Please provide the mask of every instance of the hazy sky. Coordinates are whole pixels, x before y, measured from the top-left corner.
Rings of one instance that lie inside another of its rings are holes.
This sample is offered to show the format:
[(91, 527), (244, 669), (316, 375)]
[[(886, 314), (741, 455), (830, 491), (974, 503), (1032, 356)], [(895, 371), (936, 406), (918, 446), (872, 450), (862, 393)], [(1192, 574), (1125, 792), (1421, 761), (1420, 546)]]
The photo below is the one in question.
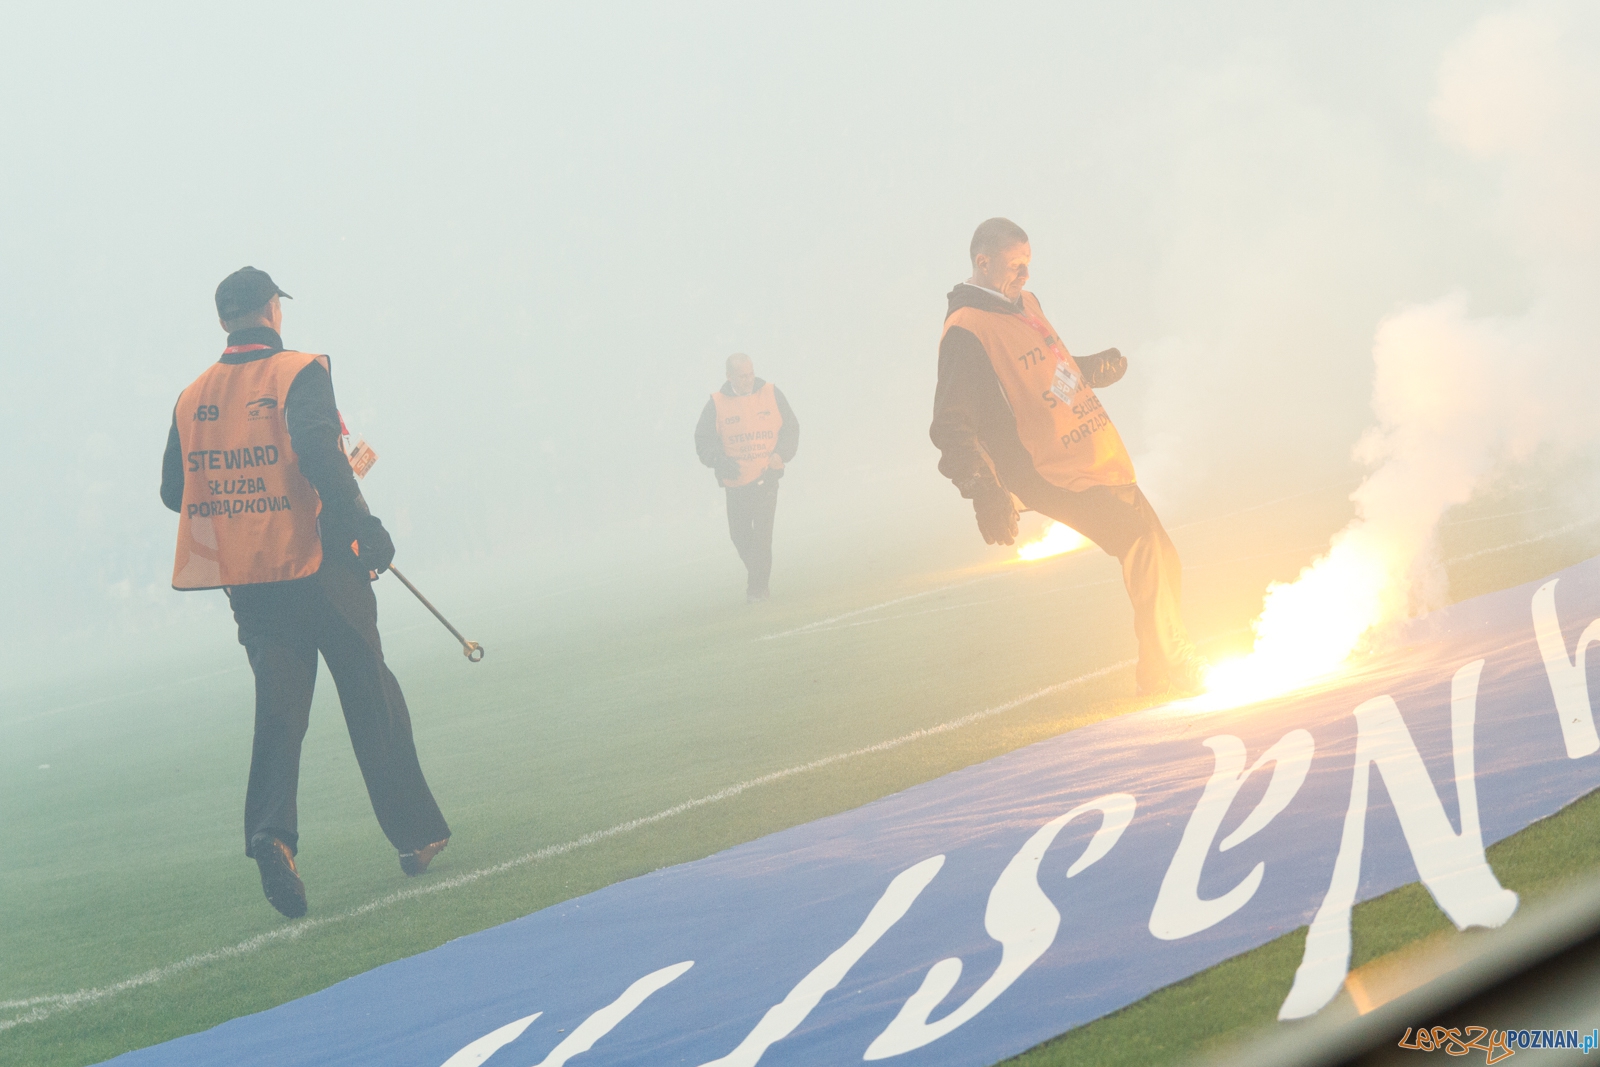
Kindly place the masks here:
[(1476, 312), (1519, 313), (1531, 298), (1528, 265), (1499, 208), (1499, 170), (1442, 134), (1433, 110), (1443, 59), (1499, 3), (730, 5), (7, 5), (0, 25), (0, 354), (7, 370), (0, 535), (8, 548), (2, 666), (14, 675), (44, 637), (175, 626), (190, 608), (169, 587), (175, 519), (158, 502), (159, 459), (175, 397), (222, 349), (211, 296), (220, 277), (248, 262), (285, 287), (285, 343), (332, 355), (340, 408), (382, 455), (366, 491), (414, 569), (569, 567), (641, 533), (651, 541), (634, 568), (690, 545), (729, 553), (713, 478), (694, 460), (691, 429), (729, 351), (744, 350), (787, 394), (804, 428), (779, 521), (822, 537), (846, 525), (979, 541), (926, 436), (946, 291), (967, 273), (966, 244), (977, 221), (1004, 213), (1033, 236), (1035, 291), (1072, 350), (1123, 349), (1130, 374), (1103, 396), (1159, 509), (1194, 514), (1347, 469), (1351, 446), (1369, 420), (1374, 330), (1395, 309), (1463, 291)]

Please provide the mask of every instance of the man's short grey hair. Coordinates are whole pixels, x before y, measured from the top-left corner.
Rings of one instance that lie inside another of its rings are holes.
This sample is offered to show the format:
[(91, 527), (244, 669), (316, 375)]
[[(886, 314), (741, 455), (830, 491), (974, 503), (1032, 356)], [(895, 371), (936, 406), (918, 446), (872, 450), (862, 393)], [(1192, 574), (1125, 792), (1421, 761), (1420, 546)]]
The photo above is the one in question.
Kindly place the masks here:
[(1002, 217), (995, 217), (982, 222), (974, 232), (971, 242), (969, 255), (974, 264), (978, 255), (993, 255), (1020, 243), (1027, 243), (1029, 238), (1022, 228), (1010, 220)]
[(751, 364), (753, 367), (753, 362), (747, 354), (741, 353), (734, 353), (727, 358), (725, 365), (726, 371), (731, 375), (733, 369), (736, 364)]

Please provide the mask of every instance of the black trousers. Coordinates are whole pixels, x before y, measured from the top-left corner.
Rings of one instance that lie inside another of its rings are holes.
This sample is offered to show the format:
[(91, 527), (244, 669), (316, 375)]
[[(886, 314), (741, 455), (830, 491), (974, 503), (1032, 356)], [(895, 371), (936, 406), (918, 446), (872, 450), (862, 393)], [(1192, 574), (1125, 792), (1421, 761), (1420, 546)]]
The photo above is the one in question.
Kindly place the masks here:
[(334, 679), (353, 748), (381, 829), (398, 851), (411, 850), (450, 836), (450, 831), (427, 785), (416, 755), (408, 710), (399, 684), (384, 662), (377, 626), (376, 599), (364, 573), (330, 560), (313, 576), (294, 581), (232, 587), (227, 592), (255, 678), (256, 704), (255, 730), (245, 808), (246, 855), (253, 837), (266, 831), (297, 850), (297, 793), (301, 748), (308, 727), (319, 651)]
[(726, 488), (727, 513), (731, 538), (748, 572), (747, 592), (753, 594), (768, 593), (772, 561), (771, 547), (779, 480), (772, 471), (761, 479), (744, 486)]
[(1181, 615), (1182, 569), (1178, 553), (1155, 512), (1137, 486), (1096, 487), (1076, 493), (1052, 486), (1021, 498), (1027, 507), (1074, 529), (1120, 560), (1126, 590), (1133, 608), (1138, 651), (1137, 681), (1142, 690), (1155, 691), (1167, 685), (1169, 667), (1195, 654)]

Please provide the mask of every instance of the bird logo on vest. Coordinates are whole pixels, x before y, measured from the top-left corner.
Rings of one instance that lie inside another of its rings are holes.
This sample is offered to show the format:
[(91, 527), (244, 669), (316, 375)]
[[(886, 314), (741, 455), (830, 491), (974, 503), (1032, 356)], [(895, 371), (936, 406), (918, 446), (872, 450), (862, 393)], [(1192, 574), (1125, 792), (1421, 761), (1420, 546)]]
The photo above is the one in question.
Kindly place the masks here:
[(255, 419), (266, 417), (268, 413), (275, 410), (278, 406), (277, 398), (270, 396), (264, 396), (247, 403), (248, 418)]

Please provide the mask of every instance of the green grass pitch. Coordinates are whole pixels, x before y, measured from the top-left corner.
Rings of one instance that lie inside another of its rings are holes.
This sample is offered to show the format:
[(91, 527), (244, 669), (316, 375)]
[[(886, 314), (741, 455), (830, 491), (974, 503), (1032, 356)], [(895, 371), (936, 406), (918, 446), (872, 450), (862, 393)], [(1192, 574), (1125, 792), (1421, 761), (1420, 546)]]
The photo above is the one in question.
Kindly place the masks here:
[[(363, 971), (617, 881), (855, 806), (1075, 727), (1134, 709), (1131, 670), (1117, 671), (953, 728), (764, 782), (660, 818), (648, 817), (760, 778), (947, 723), (1132, 657), (1131, 622), (1114, 561), (1093, 550), (1034, 564), (953, 565), (954, 557), (908, 558), (887, 545), (866, 556), (785, 564), (782, 538), (773, 602), (745, 606), (734, 564), (713, 566), (715, 581), (683, 572), (648, 592), (598, 585), (483, 604), (457, 621), (490, 649), (485, 663), (470, 667), (394, 581), (379, 584), (389, 660), (406, 688), (424, 766), (456, 835), (424, 879), (405, 879), (371, 815), (329, 681), (324, 674), (303, 759), (301, 865), (313, 910), (302, 925), (285, 922), (262, 900), (254, 864), (243, 857), (239, 822), (251, 731), (251, 675), (225, 627), (211, 645), (116, 679), (85, 673), (11, 700), (0, 711), (0, 1062), (48, 1067), (86, 1064), (270, 1007)], [(1296, 932), (1024, 1054), (1019, 1065), (1165, 1063), (1270, 1022), (1298, 959)], [(1173, 529), (1186, 563), (1186, 614), (1211, 653), (1241, 648), (1267, 581), (1291, 579), (1350, 515), (1342, 491), (1325, 491)], [(1600, 801), (1591, 798), (1491, 849), (1491, 861), (1507, 885), (1533, 897), (1600, 861)], [(1451, 593), (1456, 599), (1527, 581), (1600, 552), (1595, 528), (1585, 527), (1452, 566)], [(1559, 502), (1530, 492), (1483, 502), (1443, 530), (1445, 557), (1531, 539), (1574, 518)], [(1359, 908), (1356, 923), (1357, 963), (1394, 950), (1445, 925), (1425, 893), (1413, 885)], [(585, 839), (642, 818), (640, 826)]]

